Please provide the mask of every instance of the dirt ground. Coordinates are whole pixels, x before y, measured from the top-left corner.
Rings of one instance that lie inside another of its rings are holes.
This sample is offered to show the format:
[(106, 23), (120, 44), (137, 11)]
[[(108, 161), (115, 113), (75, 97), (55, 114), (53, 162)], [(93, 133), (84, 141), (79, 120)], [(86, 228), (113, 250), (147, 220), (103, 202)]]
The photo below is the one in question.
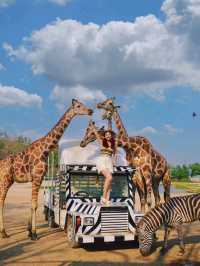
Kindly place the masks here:
[(101, 246), (88, 245), (77, 249), (73, 249), (68, 246), (65, 233), (59, 229), (49, 229), (43, 217), (42, 208), (42, 190), (40, 191), (38, 216), (38, 233), (39, 241), (33, 242), (27, 238), (26, 225), (29, 212), (31, 189), (31, 184), (15, 184), (9, 191), (8, 196), (6, 201), (5, 218), (7, 232), (11, 237), (7, 239), (0, 239), (0, 265), (51, 265), (90, 266), (95, 265), (99, 266), (106, 265), (106, 266), (125, 265), (185, 265), (185, 266), (200, 265), (200, 223), (195, 223), (185, 226), (185, 232), (186, 254), (182, 257), (178, 256), (178, 250), (176, 234), (173, 230), (170, 237), (169, 248), (165, 255), (161, 256), (159, 251), (162, 243), (163, 235), (162, 231), (158, 231), (158, 236), (157, 247), (153, 254), (148, 257), (141, 256), (137, 247), (133, 242), (119, 245), (109, 244)]

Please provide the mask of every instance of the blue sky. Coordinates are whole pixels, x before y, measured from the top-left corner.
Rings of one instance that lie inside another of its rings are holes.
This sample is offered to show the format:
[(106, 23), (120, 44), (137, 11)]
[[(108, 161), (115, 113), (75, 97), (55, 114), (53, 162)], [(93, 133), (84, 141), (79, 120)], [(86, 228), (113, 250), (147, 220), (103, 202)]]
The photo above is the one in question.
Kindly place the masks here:
[[(117, 96), (117, 101), (121, 106), (120, 112), (125, 125), (130, 135), (143, 135), (149, 138), (157, 150), (166, 156), (169, 162), (174, 164), (179, 163), (199, 162), (200, 146), (199, 138), (200, 126), (200, 116), (192, 118), (193, 111), (200, 115), (199, 101), (200, 97), (200, 79), (199, 74), (200, 58), (200, 6), (199, 1), (189, 0), (167, 0), (163, 1), (145, 0), (136, 1), (128, 0), (38, 0), (28, 1), (0, 0), (0, 131), (6, 131), (12, 135), (24, 135), (35, 139), (46, 133), (57, 121), (64, 111), (70, 104), (72, 97), (78, 98), (93, 108), (95, 103), (113, 95)], [(66, 138), (81, 138), (83, 134), (88, 121), (87, 117), (75, 118), (65, 133)], [(96, 111), (94, 118), (101, 125), (100, 114)]]

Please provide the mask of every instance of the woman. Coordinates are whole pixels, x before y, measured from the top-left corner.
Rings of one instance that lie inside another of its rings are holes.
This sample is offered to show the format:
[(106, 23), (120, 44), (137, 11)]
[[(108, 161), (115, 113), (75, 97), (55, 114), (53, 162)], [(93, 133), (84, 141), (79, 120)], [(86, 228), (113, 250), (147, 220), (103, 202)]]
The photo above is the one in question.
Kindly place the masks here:
[(105, 204), (109, 204), (109, 200), (111, 187), (112, 182), (113, 164), (114, 159), (116, 159), (116, 147), (117, 147), (115, 138), (115, 134), (114, 132), (110, 130), (106, 130), (103, 137), (104, 138), (100, 137), (95, 127), (94, 125), (94, 129), (96, 137), (101, 147), (100, 151), (100, 155), (97, 160), (96, 164), (98, 172), (102, 174), (105, 178), (104, 186), (103, 195), (101, 199), (101, 203)]

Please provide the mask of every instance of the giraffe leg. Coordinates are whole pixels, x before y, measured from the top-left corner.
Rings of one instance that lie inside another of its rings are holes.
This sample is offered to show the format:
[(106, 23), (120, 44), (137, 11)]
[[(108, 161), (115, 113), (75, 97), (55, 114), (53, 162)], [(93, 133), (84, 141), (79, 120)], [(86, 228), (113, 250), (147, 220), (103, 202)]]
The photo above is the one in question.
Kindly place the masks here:
[(9, 237), (6, 232), (5, 230), (3, 218), (4, 214), (4, 204), (5, 200), (8, 190), (13, 183), (12, 179), (8, 176), (6, 176), (0, 180), (0, 238), (5, 238)]
[(27, 231), (28, 229), (28, 237), (31, 238), (32, 236), (32, 209), (31, 207), (30, 214), (28, 222)]
[(144, 213), (145, 213), (145, 208), (146, 202), (145, 193), (146, 192), (142, 191), (139, 187), (137, 188), (140, 200), (141, 208), (141, 212)]
[(159, 184), (158, 180), (154, 175), (152, 178), (153, 190), (153, 192), (155, 200), (155, 205), (157, 206), (160, 202), (161, 198), (160, 200), (159, 188)]
[(139, 195), (141, 207), (141, 210), (144, 214), (145, 210), (145, 202), (146, 204), (145, 193), (144, 184), (139, 168), (138, 168), (134, 174), (132, 178), (134, 184), (137, 189)]
[(167, 170), (163, 177), (163, 181), (164, 193), (164, 201), (167, 202), (170, 198), (170, 190), (171, 182), (170, 171), (168, 168)]
[(149, 167), (147, 164), (147, 166), (143, 168), (146, 170), (142, 170), (142, 174), (144, 177), (146, 185), (147, 194), (146, 196), (147, 200), (148, 210), (150, 210), (152, 205), (152, 179), (151, 172)]
[(29, 222), (28, 227), (29, 234), (28, 235), (31, 239), (32, 240), (37, 240), (36, 227), (36, 213), (38, 205), (38, 195), (40, 186), (40, 182), (33, 181), (32, 186), (32, 196), (31, 209), (31, 213)]

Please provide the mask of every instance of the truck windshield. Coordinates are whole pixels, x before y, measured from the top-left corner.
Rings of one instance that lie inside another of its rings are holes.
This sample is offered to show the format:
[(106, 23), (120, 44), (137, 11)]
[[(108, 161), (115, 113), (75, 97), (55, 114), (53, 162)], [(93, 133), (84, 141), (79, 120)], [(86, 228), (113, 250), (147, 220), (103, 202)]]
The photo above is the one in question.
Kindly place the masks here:
[[(104, 179), (105, 179), (103, 176), (91, 175), (71, 174), (71, 196), (84, 197), (93, 197), (91, 198), (101, 197), (103, 193), (103, 189)], [(128, 197), (128, 183), (127, 176), (125, 175), (114, 175), (113, 177), (112, 186), (112, 190), (110, 196), (111, 198), (115, 198)]]

